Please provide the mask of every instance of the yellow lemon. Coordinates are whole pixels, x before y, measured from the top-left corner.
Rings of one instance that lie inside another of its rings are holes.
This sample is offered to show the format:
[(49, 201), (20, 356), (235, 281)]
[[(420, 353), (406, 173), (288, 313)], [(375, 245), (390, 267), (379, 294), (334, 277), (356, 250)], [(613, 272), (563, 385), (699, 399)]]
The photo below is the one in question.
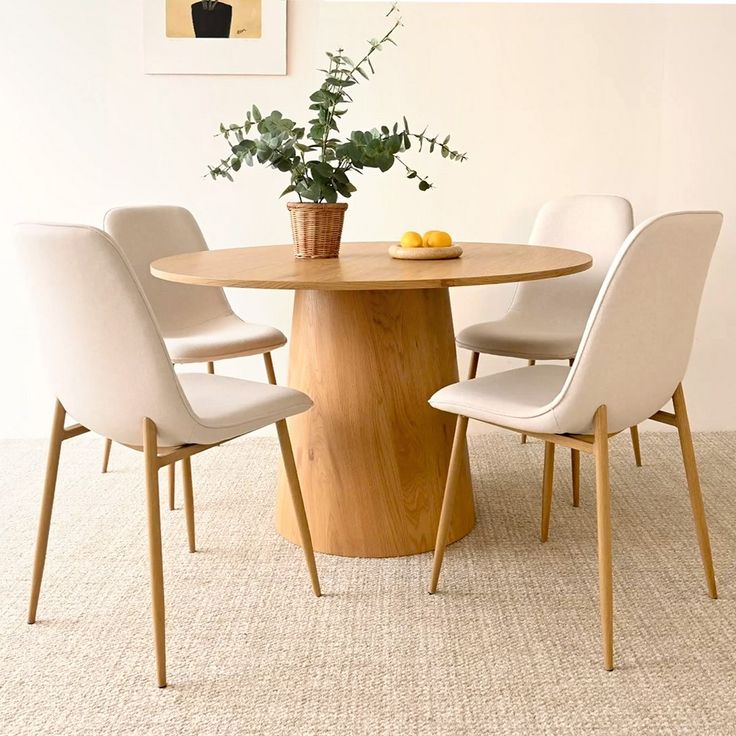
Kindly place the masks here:
[(400, 245), (405, 248), (411, 248), (422, 247), (423, 243), (422, 236), (418, 233), (414, 231), (406, 231), (400, 240)]
[(429, 242), (430, 237), (434, 235), (437, 231), (433, 230), (431, 230), (424, 233), (422, 246), (426, 247), (430, 247)]
[(447, 247), (452, 246), (453, 243), (452, 238), (449, 233), (442, 231), (429, 231), (425, 236), (425, 245), (429, 247)]

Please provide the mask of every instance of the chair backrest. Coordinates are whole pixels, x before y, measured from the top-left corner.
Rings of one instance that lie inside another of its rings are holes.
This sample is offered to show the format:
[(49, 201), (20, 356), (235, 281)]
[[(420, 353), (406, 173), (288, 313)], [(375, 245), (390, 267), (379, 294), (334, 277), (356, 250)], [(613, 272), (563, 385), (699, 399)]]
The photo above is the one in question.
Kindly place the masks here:
[(122, 250), (131, 264), (151, 306), (163, 334), (233, 313), (222, 289), (172, 283), (153, 277), (150, 272), (150, 262), (167, 256), (190, 252), (207, 250), (207, 244), (193, 215), (185, 208), (170, 206), (147, 206), (143, 207), (125, 207), (112, 209), (105, 215), (104, 228)]
[(69, 414), (88, 429), (119, 442), (134, 445), (142, 445), (142, 419), (147, 416), (157, 422), (161, 444), (180, 444), (187, 439), (182, 436), (193, 423), (192, 411), (182, 391), (147, 300), (125, 256), (112, 239), (98, 229), (84, 226), (25, 224), (16, 226), (14, 236), (30, 288), (44, 360), (53, 390)]
[(665, 405), (684, 376), (692, 347), (694, 331), (706, 276), (722, 222), (720, 212), (678, 212), (655, 217), (641, 224), (623, 244), (606, 277), (584, 331), (577, 357), (563, 388), (552, 404), (561, 433), (589, 432), (595, 412), (600, 405), (607, 404), (609, 431), (616, 432), (643, 421)]
[(622, 197), (610, 195), (576, 195), (555, 199), (543, 205), (536, 218), (529, 241), (532, 245), (553, 245), (586, 252), (593, 256), (592, 268), (584, 272), (560, 278), (520, 283), (508, 311), (521, 311), (532, 316), (537, 315), (546, 324), (552, 319), (564, 321), (582, 331), (610, 265), (621, 245), (633, 229), (633, 215), (630, 203)]

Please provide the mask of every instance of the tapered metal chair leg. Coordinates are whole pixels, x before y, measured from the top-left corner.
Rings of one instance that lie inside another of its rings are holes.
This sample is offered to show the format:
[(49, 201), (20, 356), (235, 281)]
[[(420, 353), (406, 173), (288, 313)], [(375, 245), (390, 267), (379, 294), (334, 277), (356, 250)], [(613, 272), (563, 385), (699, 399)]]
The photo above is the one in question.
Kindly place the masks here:
[(469, 365), (468, 376), (468, 380), (472, 380), (476, 377), (479, 361), (479, 352), (472, 352), (470, 361)]
[(575, 449), (571, 449), (571, 462), (572, 480), (573, 502), (573, 507), (579, 507), (580, 499), (580, 451)]
[(263, 353), (264, 362), (268, 380), (269, 384), (276, 385), (277, 383), (272, 358), (270, 352)]
[(279, 420), (276, 425), (283, 461), (298, 527), (303, 550), (311, 581), (312, 588), (316, 597), (321, 596), (321, 591), (310, 532), (294, 457), (286, 420)]
[(112, 443), (112, 439), (106, 438), (104, 447), (102, 467), (102, 472), (103, 474), (107, 472), (111, 451)]
[(181, 460), (183, 482), (184, 502), (189, 548), (190, 553), (196, 552), (195, 535), (195, 521), (194, 506), (193, 489), (191, 465), (191, 458), (187, 457)]
[(43, 496), (38, 526), (28, 614), (28, 624), (35, 624), (38, 603), (44, 568), (53, 506), (64, 427), (66, 412), (61, 404), (57, 399), (55, 407), (49, 444)]
[(642, 463), (639, 434), (638, 427), (639, 426), (635, 425), (630, 427), (630, 431), (635, 460), (637, 466), (642, 467)]
[(613, 589), (611, 524), (607, 412), (605, 404), (597, 410), (595, 417), (595, 431), (594, 448), (596, 479), (596, 497), (600, 609), (604, 668), (609, 671), (613, 669)]
[[(524, 432), (521, 435), (521, 443), (526, 445), (527, 441), (527, 436)], [(529, 359), (528, 362), (528, 366), (533, 366), (537, 363), (535, 359)]]
[[(571, 449), (571, 470), (572, 480), (573, 502), (573, 507), (578, 508), (580, 501), (579, 497), (580, 491), (580, 451), (575, 449)], [(568, 359), (569, 366), (572, 367), (574, 363), (575, 358), (573, 357)]]
[(458, 482), (465, 458), (465, 443), (468, 421), (467, 417), (458, 416), (456, 426), (446, 484), (434, 551), (433, 566), (429, 589), (430, 595), (436, 592), (439, 577), (447, 543), (454, 508)]
[(543, 484), (542, 503), (541, 526), (540, 538), (542, 543), (546, 542), (548, 538), (551, 509), (553, 490), (555, 445), (551, 442), (545, 442), (544, 465)]
[(168, 498), (169, 510), (175, 510), (175, 492), (176, 478), (175, 463), (173, 463), (168, 466)]
[(143, 421), (144, 451), (148, 529), (152, 615), (158, 686), (162, 688), (166, 686), (165, 608), (159, 498), (157, 451), (157, 433), (155, 423), (146, 417)]
[(674, 409), (689, 492), (692, 512), (709, 594), (712, 599), (718, 598), (708, 529), (692, 438), (682, 385), (678, 385), (673, 398)]

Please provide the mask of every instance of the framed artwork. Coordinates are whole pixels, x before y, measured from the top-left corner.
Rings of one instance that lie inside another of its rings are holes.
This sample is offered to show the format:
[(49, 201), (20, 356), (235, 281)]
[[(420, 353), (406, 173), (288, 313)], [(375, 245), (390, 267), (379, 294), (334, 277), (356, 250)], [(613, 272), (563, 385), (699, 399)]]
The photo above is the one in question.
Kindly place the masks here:
[(145, 0), (144, 32), (145, 60), (145, 72), (150, 74), (280, 75), (286, 74), (286, 30), (287, 0)]

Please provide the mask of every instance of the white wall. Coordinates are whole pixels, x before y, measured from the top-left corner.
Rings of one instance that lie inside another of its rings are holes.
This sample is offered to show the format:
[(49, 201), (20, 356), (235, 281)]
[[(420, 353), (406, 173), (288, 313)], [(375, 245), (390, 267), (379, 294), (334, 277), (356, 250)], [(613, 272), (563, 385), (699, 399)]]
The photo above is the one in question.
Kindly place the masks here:
[[(668, 209), (688, 207), (721, 208), (727, 217), (705, 294), (694, 355), (686, 381), (692, 421), (697, 429), (736, 429), (734, 384), (736, 304), (736, 89), (732, 76), (736, 63), (736, 7), (433, 4), (406, 4), (399, 48), (388, 48), (377, 61), (377, 79), (359, 89), (348, 127), (370, 127), (406, 116), (415, 125), (453, 134), (453, 140), (471, 154), (467, 164), (415, 157), (415, 165), (433, 176), (438, 188), (422, 195), (397, 172), (365, 176), (348, 212), (345, 239), (394, 239), (407, 229), (448, 228), (457, 239), (524, 241), (536, 209), (546, 199), (566, 193), (617, 192), (632, 199), (638, 220)], [(323, 51), (342, 45), (352, 53), (385, 27), (382, 5), (291, 0), (289, 24), (289, 75), (285, 78), (152, 76), (142, 74), (141, 3), (91, 3), (86, 0), (40, 0), (15, 4), (0, 52), (0, 164), (0, 267), (5, 278), (0, 291), (4, 338), (0, 374), (0, 436), (45, 435), (51, 402), (26, 316), (25, 298), (5, 237), (7, 225), (24, 218), (99, 223), (107, 207), (136, 203), (179, 203), (194, 210), (213, 248), (290, 240), (284, 201), (276, 198), (285, 184), (274, 172), (250, 170), (233, 185), (202, 179), (202, 171), (222, 150), (212, 135), (220, 121), (238, 120), (251, 102), (304, 119), (307, 95), (318, 86)], [(459, 289), (453, 295), (456, 327), (499, 314), (506, 306), (508, 286)], [(243, 291), (231, 294), (236, 311), (276, 325), (289, 334), (290, 294)], [(255, 378), (263, 377), (259, 361), (231, 361), (228, 373)], [(500, 370), (514, 362), (485, 357), (481, 370)], [(277, 374), (286, 375), (286, 351), (276, 356)]]

